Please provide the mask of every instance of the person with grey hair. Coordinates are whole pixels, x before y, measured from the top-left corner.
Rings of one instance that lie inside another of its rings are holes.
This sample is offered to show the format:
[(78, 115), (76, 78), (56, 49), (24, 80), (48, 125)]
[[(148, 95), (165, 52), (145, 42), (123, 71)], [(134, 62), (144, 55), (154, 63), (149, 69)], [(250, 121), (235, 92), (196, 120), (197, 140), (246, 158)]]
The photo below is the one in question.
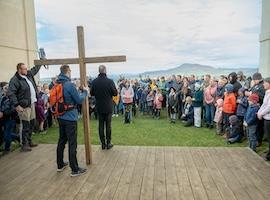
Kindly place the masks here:
[[(100, 65), (98, 69), (99, 70), (99, 74), (97, 78), (93, 80), (91, 88), (91, 95), (96, 97), (96, 104), (99, 121), (99, 134), (102, 150), (106, 149), (110, 149), (114, 146), (111, 142), (111, 124), (112, 114), (113, 102), (112, 97), (117, 95), (117, 90), (114, 83), (111, 79), (107, 78), (106, 71), (106, 66), (102, 65)], [(105, 140), (104, 129), (104, 125), (106, 125), (106, 138)]]

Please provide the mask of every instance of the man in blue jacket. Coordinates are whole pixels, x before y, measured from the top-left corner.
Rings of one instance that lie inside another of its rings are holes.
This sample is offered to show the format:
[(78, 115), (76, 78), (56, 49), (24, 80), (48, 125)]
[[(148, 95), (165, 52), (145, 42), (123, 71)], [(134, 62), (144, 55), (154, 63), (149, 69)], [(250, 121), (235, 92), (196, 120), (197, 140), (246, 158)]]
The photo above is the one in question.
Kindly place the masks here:
[(69, 65), (62, 65), (60, 69), (61, 72), (58, 78), (57, 83), (63, 84), (63, 89), (64, 103), (70, 105), (74, 108), (68, 110), (62, 115), (58, 117), (59, 127), (59, 139), (57, 149), (57, 163), (58, 167), (57, 172), (61, 172), (67, 167), (68, 163), (63, 161), (63, 156), (65, 145), (68, 140), (69, 160), (70, 167), (72, 171), (70, 176), (78, 176), (86, 172), (87, 170), (78, 166), (77, 158), (76, 153), (77, 155), (77, 123), (78, 117), (77, 104), (82, 104), (83, 100), (87, 97), (88, 93), (88, 89), (83, 87), (82, 94), (78, 92), (75, 85), (71, 81), (71, 71)]

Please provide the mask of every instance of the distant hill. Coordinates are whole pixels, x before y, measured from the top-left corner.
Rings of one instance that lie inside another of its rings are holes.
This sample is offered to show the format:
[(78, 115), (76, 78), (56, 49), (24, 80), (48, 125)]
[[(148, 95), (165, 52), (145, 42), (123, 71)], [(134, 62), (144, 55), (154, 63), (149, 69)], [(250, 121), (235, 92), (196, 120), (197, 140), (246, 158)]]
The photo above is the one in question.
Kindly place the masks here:
[(164, 70), (152, 71), (144, 72), (140, 74), (143, 77), (148, 77), (146, 76), (152, 77), (156, 77), (174, 75), (172, 74), (179, 75), (189, 75), (193, 74), (197, 76), (201, 76), (206, 74), (210, 74), (214, 76), (227, 75), (231, 73), (231, 72), (235, 72), (242, 71), (246, 76), (250, 76), (259, 70), (256, 68), (216, 68), (211, 66), (196, 64), (192, 64), (186, 63), (177, 67), (169, 69)]
[[(193, 74), (197, 76), (201, 76), (206, 74), (210, 74), (214, 76), (227, 75), (228, 75), (232, 72), (236, 72), (241, 71), (247, 76), (253, 76), (251, 75), (258, 71), (258, 69), (256, 68), (217, 68), (210, 66), (206, 65), (194, 64), (186, 63), (177, 67), (164, 70), (150, 71), (148, 71), (136, 74), (121, 74), (121, 76), (128, 78), (132, 78), (147, 77), (147, 76), (156, 78), (157, 77), (165, 76), (166, 77), (174, 74), (177, 75), (189, 75)], [(120, 75), (118, 74), (112, 74), (108, 75), (110, 79), (116, 80), (118, 79)], [(41, 81), (44, 82), (48, 82), (52, 79), (48, 78), (42, 78)]]

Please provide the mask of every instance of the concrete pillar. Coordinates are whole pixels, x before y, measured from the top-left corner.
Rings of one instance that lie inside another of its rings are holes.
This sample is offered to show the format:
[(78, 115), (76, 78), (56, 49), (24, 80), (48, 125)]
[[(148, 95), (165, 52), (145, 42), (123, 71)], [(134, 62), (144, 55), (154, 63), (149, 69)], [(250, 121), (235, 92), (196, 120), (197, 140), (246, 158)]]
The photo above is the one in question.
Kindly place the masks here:
[(270, 77), (270, 0), (262, 0), (262, 20), (261, 25), (260, 44), (260, 61), (259, 72), (261, 72), (264, 78), (265, 77)]
[(0, 20), (0, 75), (0, 81), (9, 81), (16, 71), (16, 64), (20, 62), (25, 63), (30, 68), (33, 64), (33, 60), (37, 58), (37, 48), (36, 28), (35, 19), (34, 0), (0, 0), (0, 11), (1, 15)]

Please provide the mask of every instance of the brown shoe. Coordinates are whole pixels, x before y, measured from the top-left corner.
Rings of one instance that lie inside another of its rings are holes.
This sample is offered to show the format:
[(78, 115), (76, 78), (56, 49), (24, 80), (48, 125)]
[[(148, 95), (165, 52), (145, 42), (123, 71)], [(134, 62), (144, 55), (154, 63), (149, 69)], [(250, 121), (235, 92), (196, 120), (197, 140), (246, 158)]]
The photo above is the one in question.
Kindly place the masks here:
[(39, 144), (30, 143), (29, 145), (31, 148), (39, 146), (37, 145)]
[(27, 152), (32, 151), (31, 147), (27, 145), (25, 145), (21, 147), (21, 152)]

